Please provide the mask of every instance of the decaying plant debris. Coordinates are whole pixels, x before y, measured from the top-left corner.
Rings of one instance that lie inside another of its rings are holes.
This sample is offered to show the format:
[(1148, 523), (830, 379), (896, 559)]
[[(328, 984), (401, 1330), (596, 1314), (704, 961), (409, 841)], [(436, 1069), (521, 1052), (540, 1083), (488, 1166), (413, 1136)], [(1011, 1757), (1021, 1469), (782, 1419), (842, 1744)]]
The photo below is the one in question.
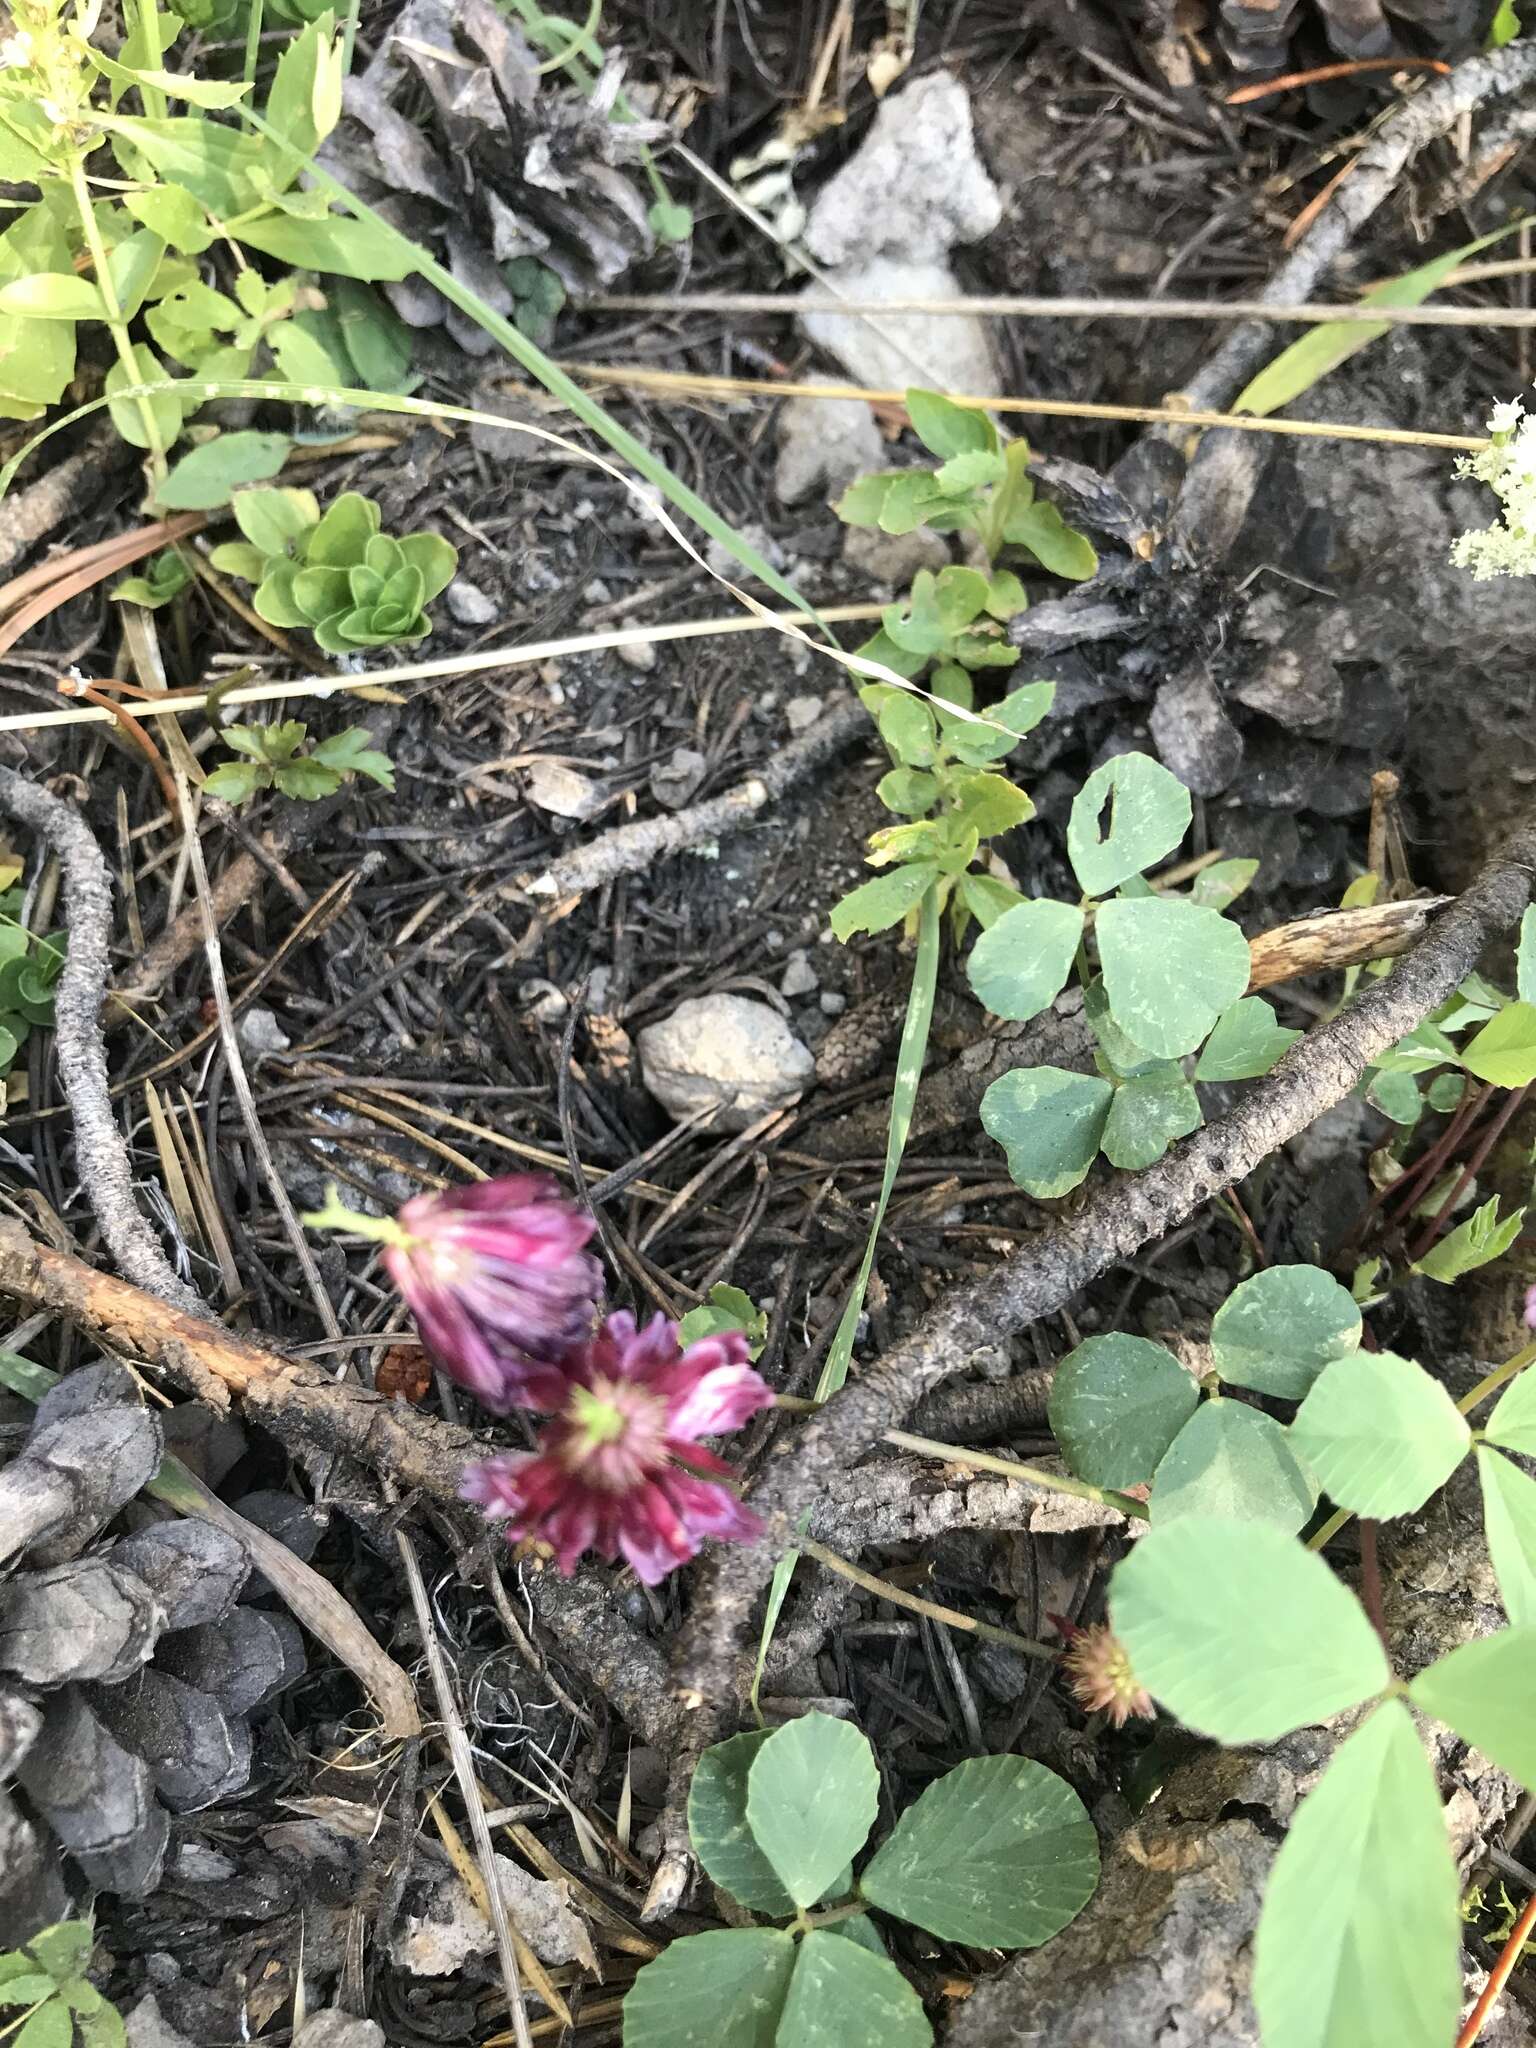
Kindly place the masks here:
[[(192, 796), (251, 707), (158, 720), (141, 695), (325, 669), (216, 573), (125, 628), (100, 558), (72, 559), (155, 518), (120, 442), (87, 423), (39, 453), (0, 509), (6, 573), (63, 567), (0, 594), (0, 817), (32, 930), (68, 930), (51, 1016), (16, 1052), (0, 1140), (0, 1293), (11, 1307), (0, 1443), (0, 1948), (94, 1906), (93, 1979), (155, 2039), (620, 2040), (628, 1986), (672, 1942), (746, 1917), (697, 1861), (686, 1803), (701, 1752), (764, 1716), (855, 1721), (881, 1765), (881, 1830), (967, 1758), (1028, 1757), (1071, 1785), (1098, 1830), (1103, 1882), (1070, 1927), (1017, 1956), (891, 1923), (887, 1953), (955, 2048), (1151, 2039), (1256, 2045), (1251, 1935), (1279, 1843), (1352, 1721), (1235, 1751), (1083, 1710), (1053, 1653), (1096, 1621), (1145, 1503), (1071, 1481), (1047, 1422), (1053, 1369), (1086, 1335), (1136, 1330), (1206, 1370), (1213, 1312), (1250, 1270), (1314, 1261), (1349, 1281), (1400, 1164), (1369, 1083), (1377, 1061), (1482, 969), (1506, 982), (1533, 881), (1529, 585), (1469, 585), (1447, 556), (1477, 508), (1446, 451), (1181, 428), (1177, 412), (1225, 409), (1294, 329), (999, 321), (979, 337), (999, 390), (1172, 410), (1158, 426), (1006, 418), (1039, 443), (1030, 475), (1099, 551), (1080, 585), (1027, 571), (1029, 606), (995, 628), (1056, 698), (1017, 751), (1038, 816), (995, 838), (994, 879), (1032, 899), (1077, 897), (1065, 839), (1074, 791), (1104, 760), (1150, 753), (1194, 794), (1189, 862), (1258, 861), (1238, 910), (1253, 980), (1302, 1039), (1271, 1074), (1203, 1088), (1205, 1125), (1154, 1164), (1052, 1199), (1020, 1193), (976, 1122), (987, 1087), (1020, 1065), (1091, 1073), (1096, 1044), (1076, 989), (1021, 1023), (986, 1016), (945, 953), (923, 1077), (843, 1385), (810, 1417), (880, 1191), (912, 953), (897, 930), (834, 947), (826, 922), (878, 824), (870, 716), (813, 629), (652, 640), (645, 630), (729, 611), (740, 560), (685, 555), (614, 475), (484, 417), (580, 432), (446, 292), (464, 285), (566, 364), (628, 369), (594, 390), (780, 580), (753, 597), (867, 607), (959, 555), (944, 534), (844, 530), (828, 507), (876, 448), (909, 467), (900, 406), (862, 403), (816, 453), (817, 487), (778, 495), (770, 397), (648, 388), (647, 369), (784, 381), (828, 370), (793, 319), (691, 310), (688, 292), (798, 289), (802, 268), (753, 222), (804, 213), (879, 125), (880, 165), (899, 159), (904, 89), (925, 129), (912, 161), (964, 169), (966, 226), (924, 247), (936, 203), (892, 180), (872, 294), (923, 299), (923, 263), (972, 289), (1306, 301), (1411, 269), (1422, 223), (1457, 179), (1465, 219), (1433, 252), (1504, 226), (1536, 193), (1517, 144), (1536, 76), (1536, 38), (1487, 50), (1491, 6), (1353, 4), (920, 9), (914, 33), (857, 9), (611, 10), (577, 72), (538, 10), (410, 4), (358, 13), (356, 59), (322, 164), (443, 265), (374, 286), (412, 334), (418, 397), (475, 407), (481, 423), (354, 412), (343, 449), (300, 447), (306, 486), (375, 501), (388, 533), (437, 532), (460, 553), (419, 658), (620, 631), (623, 644), (391, 683), (388, 650), (364, 645), (370, 692), (272, 709), (388, 751), (397, 781), (234, 807)], [(370, 1244), (303, 1230), (331, 1196), (379, 1215), (446, 1183), (548, 1172), (595, 1214), (611, 1309), (680, 1316), (725, 1282), (764, 1313), (756, 1370), (784, 1398), (728, 1444), (764, 1533), (650, 1585), (591, 1559), (563, 1578), (537, 1543), (504, 1547), (461, 1497), (465, 1460), (529, 1447), (541, 1423), (486, 1415), (421, 1346)], [(1422, 1515), (1344, 1532), (1329, 1554), (1415, 1672), (1501, 1624), (1474, 1493), (1460, 1474)], [(1467, 437), (1531, 372), (1525, 331), (1401, 328), (1334, 372), (1300, 407), (1320, 419)], [(1373, 1307), (1373, 1342), (1418, 1360), (1458, 1399), (1525, 1340), (1524, 1239), (1453, 1293), (1413, 1276)], [(1498, 1884), (1521, 1905), (1528, 1805), (1513, 1778), (1440, 1728), (1430, 1744), (1468, 1897), (1467, 1997), (1500, 1958)], [(672, 1099), (655, 1033), (700, 998), (793, 1070), (690, 1074)], [(1478, 1158), (1475, 1198), (1527, 1199), (1532, 1127), (1521, 1095)], [(36, 723), (68, 674), (134, 680), (104, 724)], [(1229, 90), (1306, 65), (1408, 59), (1231, 108)], [(1535, 1991), (1524, 1964), (1479, 2039), (1526, 2041)], [(793, 1547), (806, 1548), (769, 1646), (760, 1650), (765, 1586)], [(1471, 277), (1468, 302), (1518, 306), (1527, 280)], [(933, 343), (889, 314), (868, 321), (896, 356)], [(665, 312), (608, 309), (614, 287), (675, 301)]]

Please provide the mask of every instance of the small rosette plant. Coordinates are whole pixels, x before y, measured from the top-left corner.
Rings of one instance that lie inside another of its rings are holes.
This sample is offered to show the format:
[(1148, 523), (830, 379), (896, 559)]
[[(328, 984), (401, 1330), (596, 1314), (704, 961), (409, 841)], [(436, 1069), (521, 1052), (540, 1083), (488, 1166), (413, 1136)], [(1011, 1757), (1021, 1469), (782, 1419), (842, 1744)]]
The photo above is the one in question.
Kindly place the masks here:
[(946, 1941), (982, 1949), (1034, 1948), (1074, 1920), (1095, 1891), (1100, 1867), (1095, 1829), (1072, 1787), (1037, 1762), (1013, 1756), (972, 1758), (930, 1783), (856, 1877), (853, 1867), (878, 1816), (880, 1775), (869, 1740), (849, 1722), (812, 1712), (781, 1727), (738, 1735), (705, 1751), (695, 1771), (687, 1807), (691, 1840), (699, 1861), (716, 1886), (769, 1925), (742, 1926), (680, 1938), (638, 1973), (623, 2008), (625, 2048), (675, 2048), (684, 2040), (728, 2048), (792, 2048), (815, 2040), (850, 2048), (929, 2048), (934, 2038), (919, 1996), (890, 1957), (870, 1909)]
[(447, 587), (457, 569), (457, 549), (437, 535), (424, 531), (397, 538), (382, 533), (378, 504), (356, 492), (344, 493), (321, 515), (315, 495), (304, 489), (275, 487), (236, 492), (230, 504), (244, 541), (223, 543), (211, 553), (212, 567), (256, 584), (255, 610), (269, 624), (285, 628), (309, 627), (322, 650), (339, 655), (376, 647), (417, 643), (432, 630), (424, 609)]
[(221, 764), (206, 776), (207, 793), (233, 803), (245, 802), (260, 790), (273, 789), (288, 797), (312, 802), (331, 795), (354, 775), (364, 775), (388, 791), (394, 791), (393, 766), (388, 756), (371, 746), (369, 732), (358, 726), (330, 735), (305, 752), (308, 735), (304, 721), (285, 721), (263, 726), (226, 727), (221, 736), (232, 751), (245, 758)]

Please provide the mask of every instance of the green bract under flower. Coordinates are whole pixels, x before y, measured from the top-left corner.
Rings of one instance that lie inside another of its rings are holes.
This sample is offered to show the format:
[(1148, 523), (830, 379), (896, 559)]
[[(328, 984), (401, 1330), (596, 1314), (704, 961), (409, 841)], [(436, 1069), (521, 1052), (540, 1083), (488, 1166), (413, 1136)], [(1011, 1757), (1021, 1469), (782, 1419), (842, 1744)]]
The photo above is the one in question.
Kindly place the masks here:
[(216, 547), (210, 558), (214, 567), (256, 584), (255, 609), (262, 619), (278, 627), (309, 627), (322, 650), (335, 654), (420, 641), (432, 628), (424, 609), (450, 582), (457, 568), (457, 549), (435, 534), (423, 531), (396, 539), (381, 532), (379, 507), (355, 491), (343, 494), (321, 515), (313, 493), (296, 488), (266, 488), (236, 492), (230, 506), (245, 540)]

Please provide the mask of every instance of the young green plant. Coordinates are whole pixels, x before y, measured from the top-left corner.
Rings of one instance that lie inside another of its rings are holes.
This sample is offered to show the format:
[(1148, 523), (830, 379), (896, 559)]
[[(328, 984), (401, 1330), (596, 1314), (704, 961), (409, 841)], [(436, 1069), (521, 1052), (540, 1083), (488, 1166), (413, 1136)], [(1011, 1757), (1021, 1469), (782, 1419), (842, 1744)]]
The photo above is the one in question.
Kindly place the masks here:
[(906, 1811), (857, 1877), (854, 1868), (878, 1815), (879, 1771), (867, 1738), (848, 1722), (813, 1712), (778, 1728), (738, 1735), (705, 1751), (694, 1773), (688, 1809), (690, 1835), (701, 1865), (718, 1886), (761, 1923), (676, 1939), (638, 1974), (624, 2002), (624, 2048), (800, 2048), (817, 2041), (849, 2048), (929, 2048), (934, 2038), (920, 2000), (890, 1958), (872, 1911), (947, 1941), (994, 1949), (1039, 1947), (1070, 1922), (1093, 1895), (1100, 1865), (1094, 1827), (1072, 1788), (1042, 1765), (1009, 1755), (971, 1759), (935, 1780)]

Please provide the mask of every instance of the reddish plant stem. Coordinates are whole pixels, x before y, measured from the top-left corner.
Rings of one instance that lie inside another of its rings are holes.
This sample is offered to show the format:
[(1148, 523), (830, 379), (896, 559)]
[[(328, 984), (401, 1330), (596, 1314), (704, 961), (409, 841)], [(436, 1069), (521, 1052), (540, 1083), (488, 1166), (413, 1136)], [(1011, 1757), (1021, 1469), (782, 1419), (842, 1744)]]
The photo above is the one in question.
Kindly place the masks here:
[(1429, 1149), (1396, 1180), (1379, 1188), (1372, 1194), (1340, 1252), (1341, 1257), (1360, 1243), (1373, 1216), (1389, 1205), (1405, 1201), (1410, 1210), (1426, 1182), (1432, 1178), (1460, 1141), (1472, 1119), (1492, 1091), (1489, 1085), (1480, 1091), (1469, 1090), (1444, 1131)]
[(62, 694), (83, 699), (110, 712), (132, 745), (143, 754), (156, 776), (173, 822), (179, 814), (176, 787), (166, 763), (154, 741), (141, 723), (120, 703), (93, 684), (66, 678), (58, 684)]
[(1430, 1249), (1453, 1214), (1456, 1203), (1481, 1169), (1506, 1128), (1529, 1094), (1532, 1084), (1528, 1083), (1511, 1092), (1474, 1151), (1446, 1200), (1429, 1220), (1425, 1231), (1410, 1252), (1410, 1262), (1421, 1260)]
[(1457, 2039), (1456, 2048), (1472, 2048), (1515, 1967), (1527, 1941), (1536, 1930), (1536, 1893), (1533, 1893), (1515, 1923), (1499, 1958)]

